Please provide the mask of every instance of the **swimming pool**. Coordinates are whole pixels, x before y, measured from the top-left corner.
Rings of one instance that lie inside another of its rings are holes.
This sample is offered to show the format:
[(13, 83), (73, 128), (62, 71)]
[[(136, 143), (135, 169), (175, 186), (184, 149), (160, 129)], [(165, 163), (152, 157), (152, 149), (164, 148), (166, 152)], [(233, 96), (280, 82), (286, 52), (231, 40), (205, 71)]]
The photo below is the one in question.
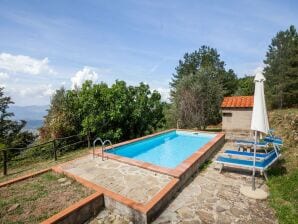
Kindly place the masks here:
[(203, 146), (213, 139), (217, 135), (213, 134), (209, 134), (193, 132), (183, 131), (171, 131), (166, 133), (158, 135), (142, 140), (116, 147), (113, 149), (107, 151), (108, 153), (133, 159), (153, 164), (159, 166), (167, 168), (175, 168), (182, 162), (189, 157)]

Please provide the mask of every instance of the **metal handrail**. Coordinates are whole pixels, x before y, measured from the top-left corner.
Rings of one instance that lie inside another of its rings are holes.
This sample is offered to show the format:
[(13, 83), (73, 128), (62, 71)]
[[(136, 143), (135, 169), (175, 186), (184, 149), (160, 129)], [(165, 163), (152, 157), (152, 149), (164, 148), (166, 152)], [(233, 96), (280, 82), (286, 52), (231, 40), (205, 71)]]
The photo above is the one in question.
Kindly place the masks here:
[(101, 145), (102, 149), (101, 147), (102, 155), (102, 161), (103, 159), (104, 147), (104, 143), (100, 137), (97, 137), (93, 142), (93, 159), (95, 156), (95, 146), (97, 141), (100, 141)]
[[(67, 140), (76, 137), (82, 136), (81, 134), (75, 135), (74, 135), (66, 137), (57, 138), (55, 139), (49, 140), (45, 142), (37, 144), (33, 143), (25, 147), (13, 147), (0, 149), (0, 153), (2, 156), (0, 155), (0, 160), (2, 164), (3, 162), (3, 175), (7, 175), (8, 162), (13, 161), (19, 161), (24, 160), (30, 157), (31, 156), (27, 156), (23, 157), (22, 152), (33, 148), (40, 147), (40, 150), (38, 150), (38, 155), (42, 155), (45, 152), (49, 153), (52, 149), (53, 153), (55, 162), (57, 159), (57, 152), (59, 149), (60, 153), (64, 150), (68, 148), (82, 143), (86, 141), (81, 138), (78, 139), (79, 141), (65, 145), (61, 145), (59, 148), (59, 141)], [(8, 154), (10, 150), (19, 151), (19, 154), (9, 156)], [(45, 145), (50, 145), (48, 144), (52, 144), (52, 145), (51, 149), (49, 148), (44, 148)], [(88, 148), (89, 146), (89, 137), (88, 139)]]
[(44, 142), (34, 145), (34, 144), (26, 146), (27, 147), (21, 147), (17, 148), (17, 147), (10, 148), (6, 148), (0, 149), (0, 151), (9, 150), (26, 150), (32, 148), (38, 147), (52, 143), (53, 141), (60, 140), (64, 140), (69, 139), (74, 137), (83, 136), (80, 134), (76, 135), (74, 135), (65, 137), (57, 138)]
[(54, 140), (64, 140), (75, 137), (81, 136), (82, 138), (82, 134), (79, 134), (75, 135), (64, 137), (55, 138)]
[(17, 150), (21, 151), (22, 150), (26, 150), (32, 148), (34, 148), (49, 144), (53, 142), (55, 140), (52, 140), (42, 143), (34, 145), (30, 145), (26, 147), (22, 147), (16, 148), (18, 147), (6, 148), (0, 149), (0, 151), (5, 151), (3, 150), (7, 151), (12, 150)]
[[(114, 148), (114, 147), (110, 140), (105, 140), (103, 144), (104, 147), (104, 149), (107, 142), (113, 150)], [(108, 156), (105, 157), (108, 159)], [(103, 154), (102, 156), (104, 156)]]

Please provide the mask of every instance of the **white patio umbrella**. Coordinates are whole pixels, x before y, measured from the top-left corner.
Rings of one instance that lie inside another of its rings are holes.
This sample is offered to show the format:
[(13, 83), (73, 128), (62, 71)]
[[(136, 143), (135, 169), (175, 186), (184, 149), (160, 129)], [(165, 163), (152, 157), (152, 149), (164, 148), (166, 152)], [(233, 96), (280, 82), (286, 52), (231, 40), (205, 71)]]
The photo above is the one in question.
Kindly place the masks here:
[(269, 129), (269, 125), (266, 106), (265, 100), (264, 89), (264, 81), (266, 80), (262, 73), (257, 73), (254, 79), (255, 84), (254, 101), (251, 124), (251, 128), (254, 132), (254, 142), (255, 140), (254, 149), (253, 169), (252, 184), (252, 190), (255, 190), (255, 173), (256, 153), (257, 133), (261, 133), (268, 134)]

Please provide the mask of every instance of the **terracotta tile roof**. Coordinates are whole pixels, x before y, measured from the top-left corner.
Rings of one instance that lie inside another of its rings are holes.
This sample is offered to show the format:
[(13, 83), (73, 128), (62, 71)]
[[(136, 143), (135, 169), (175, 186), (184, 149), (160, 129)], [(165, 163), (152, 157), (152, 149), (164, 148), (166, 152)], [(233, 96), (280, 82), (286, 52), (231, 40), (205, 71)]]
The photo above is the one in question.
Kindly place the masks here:
[(237, 108), (241, 107), (241, 108), (245, 107), (250, 108), (248, 107), (253, 107), (254, 96), (233, 96), (231, 97), (224, 97), (224, 99), (221, 105), (222, 108)]

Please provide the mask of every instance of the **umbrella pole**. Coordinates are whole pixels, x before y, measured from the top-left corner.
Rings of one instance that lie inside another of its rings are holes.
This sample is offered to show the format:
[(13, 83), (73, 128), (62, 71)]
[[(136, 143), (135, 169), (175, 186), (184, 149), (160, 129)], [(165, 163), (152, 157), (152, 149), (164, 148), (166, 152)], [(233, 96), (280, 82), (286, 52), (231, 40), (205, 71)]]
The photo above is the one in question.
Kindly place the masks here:
[(253, 168), (252, 183), (252, 190), (254, 191), (256, 190), (255, 183), (255, 170), (256, 156), (256, 152), (257, 136), (257, 131), (255, 131), (255, 134), (254, 139), (255, 137), (254, 152), (253, 164)]

